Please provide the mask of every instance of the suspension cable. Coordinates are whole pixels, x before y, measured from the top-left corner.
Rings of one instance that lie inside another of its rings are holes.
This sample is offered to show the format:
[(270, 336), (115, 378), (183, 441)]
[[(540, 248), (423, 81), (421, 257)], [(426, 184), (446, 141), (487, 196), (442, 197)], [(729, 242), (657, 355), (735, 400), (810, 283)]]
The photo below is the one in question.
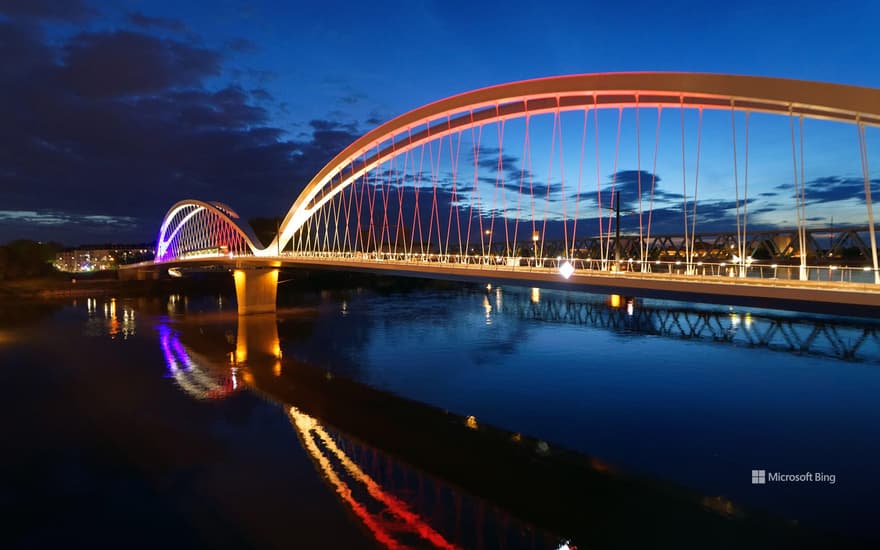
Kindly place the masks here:
[(866, 135), (864, 124), (857, 116), (857, 126), (859, 138), (860, 154), (864, 181), (866, 204), (869, 226), (869, 236), (871, 248), (874, 279), (874, 284), (880, 284), (880, 270), (878, 270), (878, 261), (877, 246), (872, 201), (871, 184), (868, 160)]
[(695, 229), (697, 217), (698, 193), (701, 153), (701, 142), (703, 115), (703, 109), (701, 106), (698, 111), (698, 133), (696, 157), (695, 179), (692, 220), (690, 253), (691, 255), (689, 262), (689, 270), (693, 271), (693, 258), (695, 254)]
[(645, 257), (649, 259), (651, 233), (653, 213), (654, 196), (656, 179), (657, 162), (659, 147), (661, 120), (662, 107), (658, 105), (658, 114), (655, 138), (655, 144), (652, 169), (651, 188), (649, 203), (649, 210), (645, 248)]
[(688, 228), (687, 188), (686, 183), (685, 143), (684, 107), (683, 98), (683, 94), (680, 98), (681, 147), (682, 163), (682, 187), (684, 230), (684, 236), (685, 258), (687, 263), (689, 256), (688, 249), (689, 245)]
[[(622, 119), (622, 107), (619, 107), (618, 115), (617, 134), (615, 146), (615, 150), (612, 179), (611, 194), (611, 208), (615, 204), (616, 192), (616, 182), (618, 174), (618, 165), (620, 142)], [(609, 212), (609, 217), (608, 222), (606, 251), (610, 254), (611, 230), (611, 225), (613, 217)], [(620, 243), (615, 241), (615, 262), (619, 260), (617, 256), (620, 249)], [(617, 201), (619, 205), (619, 197)], [(619, 228), (617, 228), (619, 233)]]
[[(545, 201), (542, 228), (540, 238), (541, 263), (543, 264), (544, 251), (546, 238), (547, 218), (550, 201), (550, 194), (553, 166), (553, 159), (556, 145), (557, 129), (559, 118), (559, 113), (557, 109), (554, 113), (551, 137), (550, 158), (548, 173), (546, 185)], [(558, 98), (557, 105), (558, 107)]]
[(805, 259), (805, 249), (804, 236), (801, 230), (802, 224), (800, 202), (800, 191), (798, 175), (798, 167), (796, 147), (795, 126), (792, 106), (790, 104), (789, 109), (790, 126), (794, 182), (796, 206), (797, 225), (799, 244), (800, 268), (799, 279), (806, 280)]
[(805, 189), (804, 148), (803, 114), (799, 114), (799, 121), (800, 156), (800, 197), (801, 219), (802, 223), (801, 230), (801, 241), (806, 253), (802, 256), (801, 264), (805, 270), (807, 264), (806, 249), (806, 212)]
[(641, 177), (642, 173), (641, 168), (640, 124), (640, 117), (639, 96), (637, 92), (635, 99), (636, 99), (636, 123), (637, 145), (637, 188), (639, 216), (639, 255), (641, 269), (644, 270), (645, 258), (643, 243), (643, 216), (642, 193)]
[(747, 110), (745, 116), (745, 164), (744, 183), (743, 206), (742, 237), (743, 241), (742, 250), (740, 257), (745, 258), (749, 248), (749, 244), (747, 236), (747, 223), (748, 201), (749, 162), (749, 131), (750, 111)]
[[(738, 171), (737, 145), (735, 116), (735, 101), (732, 97), (731, 102), (731, 123), (733, 143), (734, 176), (735, 196), (736, 224), (737, 253), (742, 262), (743, 254), (743, 249), (741, 225), (740, 203), (739, 198)], [(741, 266), (737, 266), (738, 275), (742, 278), (743, 274)]]
[(599, 147), (599, 128), (597, 96), (594, 92), (593, 96), (594, 100), (594, 115), (595, 137), (596, 169), (597, 194), (599, 237), (601, 264), (602, 269), (605, 269), (607, 259), (603, 236), (603, 226), (604, 222), (602, 204), (601, 177)]
[(573, 259), (575, 252), (577, 227), (577, 223), (579, 215), (579, 208), (583, 170), (588, 117), (589, 109), (585, 107), (584, 110), (584, 114), (581, 149), (576, 197), (571, 250), (569, 257)]

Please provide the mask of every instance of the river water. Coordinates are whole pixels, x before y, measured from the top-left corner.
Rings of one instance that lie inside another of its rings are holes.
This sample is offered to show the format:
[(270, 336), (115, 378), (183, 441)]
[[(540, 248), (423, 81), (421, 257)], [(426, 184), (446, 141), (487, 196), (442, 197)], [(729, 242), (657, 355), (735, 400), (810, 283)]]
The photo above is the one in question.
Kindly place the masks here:
[(8, 543), (28, 548), (80, 541), (132, 545), (156, 544), (320, 548), (426, 547), (497, 548), (623, 547), (658, 542), (684, 547), (813, 547), (880, 544), (877, 465), (880, 461), (880, 320), (823, 315), (512, 287), (442, 285), (338, 285), (332, 290), (308, 290), (295, 283), (282, 288), (278, 315), (237, 318), (233, 297), (222, 293), (166, 293), (145, 297), (80, 297), (60, 302), (2, 304), (0, 322), (0, 375), (7, 450), (0, 459), (6, 477), (0, 496)]

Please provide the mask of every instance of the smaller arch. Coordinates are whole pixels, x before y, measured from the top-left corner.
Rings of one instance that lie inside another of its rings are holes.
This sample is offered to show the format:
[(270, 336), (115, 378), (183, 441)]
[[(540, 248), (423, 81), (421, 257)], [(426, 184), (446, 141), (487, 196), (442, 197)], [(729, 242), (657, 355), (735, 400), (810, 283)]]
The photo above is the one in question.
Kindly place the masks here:
[(239, 215), (227, 205), (217, 202), (208, 202), (192, 199), (186, 199), (173, 205), (164, 216), (157, 240), (156, 263), (200, 255), (224, 254), (243, 255), (253, 255), (262, 248), (255, 245), (258, 241), (249, 226), (238, 223)]

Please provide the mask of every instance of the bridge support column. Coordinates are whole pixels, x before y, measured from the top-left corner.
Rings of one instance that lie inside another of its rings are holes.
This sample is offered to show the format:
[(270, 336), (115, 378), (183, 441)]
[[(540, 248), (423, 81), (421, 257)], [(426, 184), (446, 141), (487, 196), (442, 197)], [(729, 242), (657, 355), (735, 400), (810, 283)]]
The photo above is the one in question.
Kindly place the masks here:
[(244, 315), (260, 313), (271, 313), (276, 311), (276, 300), (279, 269), (272, 268), (270, 269), (235, 269), (233, 273), (235, 284), (239, 315)]

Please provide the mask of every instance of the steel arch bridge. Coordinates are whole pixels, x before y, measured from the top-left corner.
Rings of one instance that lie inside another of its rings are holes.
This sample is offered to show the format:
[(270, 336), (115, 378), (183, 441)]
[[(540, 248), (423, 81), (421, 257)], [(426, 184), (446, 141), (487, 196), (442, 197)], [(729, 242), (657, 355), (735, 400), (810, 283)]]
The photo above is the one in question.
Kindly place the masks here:
[[(761, 213), (759, 197), (749, 196), (750, 119), (771, 113), (790, 135), (788, 188), (796, 221), (788, 254), (798, 263), (797, 280), (820, 279), (809, 265), (819, 263), (808, 226), (806, 182), (804, 151), (804, 120), (832, 121), (852, 126), (863, 190), (850, 198), (865, 203), (865, 224), (851, 231), (854, 241), (866, 240), (848, 280), (880, 283), (866, 129), (880, 126), (880, 89), (764, 77), (683, 73), (618, 73), (563, 76), (503, 84), (453, 96), (410, 111), (369, 131), (339, 153), (311, 179), (288, 210), (273, 241), (262, 247), (226, 205), (192, 200), (180, 202), (170, 209), (160, 229), (156, 262), (164, 264), (203, 257), (263, 259), (267, 265), (315, 261), (340, 266), (421, 265), (420, 276), (473, 266), (531, 272), (558, 271), (568, 280), (573, 271), (630, 272), (646, 279), (658, 275), (706, 276), (704, 264), (715, 263), (710, 273), (736, 281), (755, 276), (752, 255), (762, 243), (749, 236), (749, 214)], [(732, 157), (732, 201), (726, 201), (736, 220), (729, 229), (730, 252), (709, 254), (696, 235), (709, 232), (700, 228), (708, 217), (700, 209), (701, 149), (709, 147), (702, 127), (710, 112), (729, 120), (725, 146)], [(680, 135), (681, 191), (677, 208), (682, 222), (679, 236), (664, 241), (677, 250), (669, 265), (662, 265), (656, 205), (672, 196), (656, 191), (656, 174), (662, 130)], [(639, 224), (626, 235), (627, 249), (621, 252), (620, 196), (626, 191), (619, 167), (635, 163), (636, 191), (628, 190), (629, 216)], [(602, 127), (609, 133), (608, 115), (617, 117), (612, 161), (609, 146), (601, 146)], [(621, 148), (622, 127), (633, 133), (623, 114), (635, 119), (635, 141)], [(577, 139), (563, 141), (563, 121), (576, 129)], [(602, 181), (602, 164), (614, 166), (610, 184)], [(657, 123), (643, 136), (641, 118)], [(617, 204), (617, 218), (608, 210)]]
[(194, 200), (184, 200), (173, 205), (165, 215), (158, 235), (155, 261), (160, 262), (172, 260), (220, 254), (245, 255), (254, 253), (259, 248), (254, 244), (258, 241), (247, 226), (241, 226), (235, 221), (240, 217), (237, 213), (223, 203)]

